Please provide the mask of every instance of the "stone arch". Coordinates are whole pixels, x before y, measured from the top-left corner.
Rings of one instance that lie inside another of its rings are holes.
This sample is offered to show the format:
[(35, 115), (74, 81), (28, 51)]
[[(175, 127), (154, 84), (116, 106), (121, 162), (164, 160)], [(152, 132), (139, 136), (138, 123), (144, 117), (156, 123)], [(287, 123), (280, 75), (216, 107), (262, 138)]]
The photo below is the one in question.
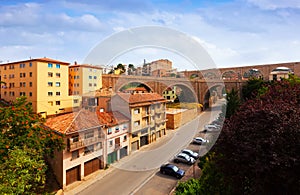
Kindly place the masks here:
[(222, 79), (225, 80), (234, 80), (238, 79), (238, 73), (234, 72), (236, 71), (230, 70), (228, 71), (226, 71), (222, 73)]
[(204, 96), (203, 104), (203, 108), (206, 109), (210, 107), (211, 107), (212, 104), (216, 102), (218, 98), (223, 98), (225, 93), (226, 93), (225, 85), (219, 84), (215, 84), (217, 85), (209, 86), (211, 87), (207, 89)]
[(243, 77), (243, 78), (247, 79), (252, 78), (263, 78), (264, 75), (262, 73), (259, 69), (249, 69), (248, 71), (244, 72)]
[(204, 74), (204, 78), (207, 79), (218, 79), (217, 75), (213, 72), (207, 72)]
[[(135, 90), (143, 93), (144, 92), (153, 92), (154, 90), (148, 85), (147, 84), (147, 83), (140, 81), (131, 81), (124, 83), (118, 87), (116, 91), (123, 91), (123, 92), (127, 90)], [(146, 90), (144, 90), (140, 88), (144, 88)], [(133, 89), (128, 89), (131, 88)]]
[(192, 103), (196, 102), (197, 103), (199, 102), (196, 94), (193, 87), (183, 83), (175, 83), (170, 85), (169, 85), (164, 88), (163, 92), (167, 90), (169, 89), (167, 88), (171, 88), (175, 86), (178, 87), (176, 93), (178, 94), (176, 94), (178, 98), (179, 102), (188, 102)]

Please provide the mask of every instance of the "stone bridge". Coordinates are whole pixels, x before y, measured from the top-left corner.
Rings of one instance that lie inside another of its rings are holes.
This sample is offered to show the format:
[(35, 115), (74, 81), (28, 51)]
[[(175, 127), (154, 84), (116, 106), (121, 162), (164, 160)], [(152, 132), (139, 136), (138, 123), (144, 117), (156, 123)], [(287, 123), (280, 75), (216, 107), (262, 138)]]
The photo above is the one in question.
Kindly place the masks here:
[(130, 83), (140, 83), (147, 87), (150, 91), (155, 92), (161, 94), (169, 87), (176, 86), (180, 87), (183, 91), (184, 96), (192, 102), (197, 102), (202, 104), (205, 108), (210, 106), (212, 94), (217, 95), (221, 97), (223, 92), (226, 90), (230, 90), (233, 88), (239, 90), (241, 86), (246, 81), (238, 80), (227, 80), (223, 81), (222, 79), (211, 79), (207, 80), (201, 79), (196, 79), (192, 80), (184, 78), (164, 77), (137, 76), (115, 75), (102, 75), (102, 88), (111, 88), (115, 91), (120, 91), (122, 87)]

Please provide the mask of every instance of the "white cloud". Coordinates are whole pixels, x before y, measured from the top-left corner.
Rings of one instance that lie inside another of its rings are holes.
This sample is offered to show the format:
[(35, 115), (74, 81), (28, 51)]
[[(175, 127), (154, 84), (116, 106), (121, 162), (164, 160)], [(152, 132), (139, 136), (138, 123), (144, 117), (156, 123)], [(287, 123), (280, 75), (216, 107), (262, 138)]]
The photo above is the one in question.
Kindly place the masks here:
[(257, 6), (261, 8), (261, 9), (272, 10), (283, 8), (300, 8), (300, 1), (298, 0), (247, 0), (248, 2)]

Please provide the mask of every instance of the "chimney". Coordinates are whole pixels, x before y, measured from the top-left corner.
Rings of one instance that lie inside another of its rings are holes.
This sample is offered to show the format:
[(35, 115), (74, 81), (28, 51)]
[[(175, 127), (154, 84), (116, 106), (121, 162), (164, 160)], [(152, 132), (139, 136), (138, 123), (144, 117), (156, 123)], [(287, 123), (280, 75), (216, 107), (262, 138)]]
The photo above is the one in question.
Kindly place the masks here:
[(74, 65), (77, 65), (77, 61), (76, 62), (75, 60)]

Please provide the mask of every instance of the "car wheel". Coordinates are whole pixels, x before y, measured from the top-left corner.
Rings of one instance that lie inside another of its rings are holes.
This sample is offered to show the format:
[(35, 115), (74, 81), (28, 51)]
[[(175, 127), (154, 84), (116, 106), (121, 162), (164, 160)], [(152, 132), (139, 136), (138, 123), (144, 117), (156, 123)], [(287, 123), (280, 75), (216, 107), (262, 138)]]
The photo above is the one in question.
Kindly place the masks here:
[(174, 160), (175, 163), (179, 163), (179, 161), (178, 160)]
[(176, 178), (179, 179), (182, 177), (180, 175), (176, 175)]

